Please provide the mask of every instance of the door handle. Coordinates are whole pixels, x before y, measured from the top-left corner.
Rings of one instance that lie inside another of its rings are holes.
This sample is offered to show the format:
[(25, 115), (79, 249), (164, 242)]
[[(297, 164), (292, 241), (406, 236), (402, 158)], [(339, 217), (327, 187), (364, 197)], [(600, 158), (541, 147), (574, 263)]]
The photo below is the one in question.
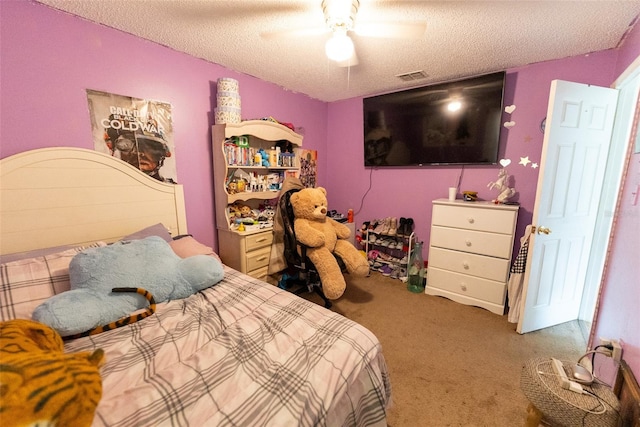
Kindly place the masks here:
[(547, 235), (551, 233), (552, 231), (548, 227), (542, 226), (537, 226), (539, 227), (533, 226), (533, 232), (537, 232), (537, 234), (543, 234)]

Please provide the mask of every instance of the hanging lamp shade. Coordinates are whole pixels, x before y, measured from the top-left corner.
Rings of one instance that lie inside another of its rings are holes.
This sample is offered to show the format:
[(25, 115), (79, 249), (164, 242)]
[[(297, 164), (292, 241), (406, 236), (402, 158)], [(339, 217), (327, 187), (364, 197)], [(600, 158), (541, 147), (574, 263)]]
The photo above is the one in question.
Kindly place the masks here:
[(341, 61), (345, 61), (353, 55), (354, 47), (352, 40), (346, 33), (346, 31), (336, 30), (331, 38), (326, 42), (325, 49), (326, 54), (329, 59), (339, 62)]

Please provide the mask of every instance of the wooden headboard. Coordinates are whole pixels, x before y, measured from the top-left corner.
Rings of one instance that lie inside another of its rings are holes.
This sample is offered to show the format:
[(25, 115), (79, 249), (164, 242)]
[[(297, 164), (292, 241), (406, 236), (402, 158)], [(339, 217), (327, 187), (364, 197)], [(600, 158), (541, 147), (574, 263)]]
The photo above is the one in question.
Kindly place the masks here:
[(24, 152), (0, 160), (0, 255), (62, 245), (80, 245), (100, 240), (112, 242), (148, 226), (163, 223), (173, 235), (186, 234), (187, 230), (183, 189), (181, 185), (164, 183), (149, 177), (134, 167), (121, 160), (93, 150), (64, 147), (53, 147)]

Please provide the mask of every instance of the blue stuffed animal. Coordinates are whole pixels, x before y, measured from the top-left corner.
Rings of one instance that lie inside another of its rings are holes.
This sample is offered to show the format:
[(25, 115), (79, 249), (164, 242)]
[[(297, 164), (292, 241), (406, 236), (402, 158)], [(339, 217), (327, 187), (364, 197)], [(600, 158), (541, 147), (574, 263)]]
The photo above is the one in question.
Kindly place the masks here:
[(63, 337), (79, 334), (115, 321), (149, 305), (147, 299), (135, 293), (113, 293), (112, 288), (141, 288), (149, 292), (157, 303), (165, 301), (185, 298), (200, 290), (213, 286), (224, 278), (223, 266), (218, 259), (205, 255), (197, 255), (185, 258), (179, 257), (165, 240), (155, 235), (141, 240), (120, 241), (104, 247), (88, 249), (76, 255), (71, 261), (69, 268), (71, 290), (53, 296), (35, 309), (32, 318), (53, 328)]
[(270, 167), (269, 156), (269, 155), (264, 149), (260, 148), (257, 153), (261, 156), (262, 160), (262, 166), (266, 167)]

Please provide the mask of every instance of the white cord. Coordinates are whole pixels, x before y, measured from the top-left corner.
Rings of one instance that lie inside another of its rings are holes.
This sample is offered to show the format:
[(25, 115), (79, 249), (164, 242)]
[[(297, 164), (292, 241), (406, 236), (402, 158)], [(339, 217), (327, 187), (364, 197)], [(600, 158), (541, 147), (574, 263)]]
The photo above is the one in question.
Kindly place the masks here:
[(583, 408), (572, 402), (571, 402), (560, 395), (545, 381), (543, 376), (552, 376), (557, 378), (560, 377), (558, 374), (547, 372), (542, 371), (540, 367), (543, 363), (550, 365), (550, 361), (543, 360), (538, 363), (536, 367), (537, 374), (540, 380), (544, 385), (547, 389), (551, 393), (564, 402), (576, 408), (591, 414), (600, 415), (606, 413), (606, 407), (603, 402), (595, 393), (591, 392), (585, 392), (583, 389), (582, 395), (589, 396), (595, 399), (602, 409), (596, 412), (594, 409)]

